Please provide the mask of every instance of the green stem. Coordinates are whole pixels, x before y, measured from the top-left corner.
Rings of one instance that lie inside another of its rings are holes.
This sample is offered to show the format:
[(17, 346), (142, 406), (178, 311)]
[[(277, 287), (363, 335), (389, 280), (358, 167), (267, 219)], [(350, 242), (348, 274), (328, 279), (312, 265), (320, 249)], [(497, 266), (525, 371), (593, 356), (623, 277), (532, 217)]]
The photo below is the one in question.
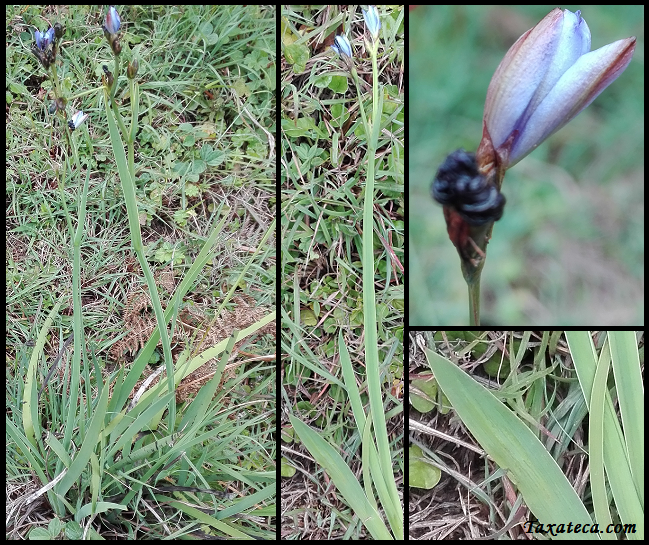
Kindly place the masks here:
[[(367, 134), (368, 142), (368, 148), (367, 153), (368, 161), (363, 220), (363, 290), (366, 343), (366, 356), (369, 348), (373, 365), (367, 365), (368, 382), (373, 421), (381, 465), (385, 470), (392, 467), (381, 389), (379, 366), (378, 341), (376, 317), (376, 306), (374, 285), (373, 220), (373, 203), (375, 172), (375, 157), (380, 124), (378, 71), (377, 58), (377, 49), (376, 44), (370, 52), (372, 61), (373, 81), (373, 103), (371, 132)], [(370, 126), (366, 126), (366, 130), (370, 130)]]
[[(373, 44), (369, 51), (372, 60), (373, 80), (373, 93), (372, 116), (370, 123), (366, 116), (357, 72), (353, 66), (351, 70), (357, 89), (361, 114), (365, 128), (367, 144), (367, 171), (363, 212), (362, 246), (363, 312), (364, 322), (366, 371), (371, 415), (379, 458), (379, 467), (392, 504), (399, 505), (399, 500), (393, 475), (392, 461), (386, 423), (381, 384), (376, 313), (374, 253), (373, 203), (375, 171), (375, 158), (380, 128), (382, 104), (379, 86), (377, 56), (378, 44)], [(403, 539), (403, 526), (392, 517), (390, 523), (398, 539)]]
[(486, 259), (487, 245), (491, 235), (493, 223), (482, 226), (472, 226), (469, 233), (469, 238), (473, 243), (466, 243), (461, 250), (457, 250), (460, 256), (462, 273), (468, 288), (470, 319), (470, 325), (480, 326), (480, 281), (481, 275)]
[[(164, 360), (166, 367), (168, 390), (170, 394), (175, 391), (173, 361), (171, 353), (169, 333), (154, 278), (144, 252), (139, 221), (135, 187), (135, 183), (130, 171), (124, 150), (124, 146), (115, 121), (116, 119), (121, 121), (121, 117), (116, 110), (116, 104), (112, 102), (114, 113), (111, 109), (111, 103), (108, 96), (106, 96), (106, 112), (112, 146), (121, 183), (128, 215), (132, 246), (140, 264), (148, 287), (154, 312), (158, 325), (163, 348)], [(176, 413), (176, 407), (175, 396), (171, 395), (169, 401), (169, 430), (175, 429)]]
[(480, 326), (480, 275), (478, 274), (473, 282), (467, 282), (469, 295), (470, 319), (470, 325), (475, 326)]
[[(378, 99), (373, 99), (372, 126), (368, 123), (363, 104), (361, 91), (356, 70), (352, 67), (352, 72), (357, 88), (361, 113), (365, 127), (367, 143), (367, 171), (363, 215), (362, 253), (363, 281), (363, 306), (366, 358), (366, 368), (371, 411), (376, 436), (380, 462), (383, 468), (390, 468), (392, 464), (387, 437), (385, 417), (382, 400), (379, 367), (378, 340), (376, 316), (376, 306), (374, 286), (373, 217), (373, 198), (374, 188), (376, 143), (374, 126), (380, 122), (378, 107)], [(373, 96), (378, 98), (378, 69), (375, 55), (371, 50), (373, 73)]]

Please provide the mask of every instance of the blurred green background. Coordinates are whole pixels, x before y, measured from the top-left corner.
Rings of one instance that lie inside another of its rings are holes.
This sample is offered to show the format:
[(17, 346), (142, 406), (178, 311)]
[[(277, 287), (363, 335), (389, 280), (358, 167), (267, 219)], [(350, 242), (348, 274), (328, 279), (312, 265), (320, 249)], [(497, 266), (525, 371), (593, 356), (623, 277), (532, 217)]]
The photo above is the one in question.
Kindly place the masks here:
[[(495, 224), (482, 277), (482, 325), (623, 325), (644, 324), (644, 6), (561, 6), (574, 12), (579, 8), (591, 31), (593, 50), (620, 39), (637, 36), (636, 50), (628, 68), (580, 115), (506, 173), (502, 190), (507, 199), (503, 218)], [(441, 207), (430, 197), (430, 186), (438, 167), (448, 153), (460, 147), (475, 152), (481, 138), (483, 106), (489, 81), (503, 56), (520, 35), (538, 23), (556, 5), (539, 6), (421, 6), (410, 13), (409, 30), (410, 231), (409, 236), (410, 295), (409, 322), (411, 326), (468, 324), (467, 288), (461, 274), (459, 258), (447, 235)]]

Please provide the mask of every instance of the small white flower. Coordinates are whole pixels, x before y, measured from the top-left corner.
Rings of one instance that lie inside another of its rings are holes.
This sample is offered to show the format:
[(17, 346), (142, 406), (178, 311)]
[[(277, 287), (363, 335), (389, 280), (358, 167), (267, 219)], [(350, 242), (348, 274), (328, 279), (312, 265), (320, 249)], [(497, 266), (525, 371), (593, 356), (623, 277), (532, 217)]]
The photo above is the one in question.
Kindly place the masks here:
[(363, 14), (365, 21), (367, 27), (372, 37), (373, 42), (376, 42), (378, 40), (379, 30), (381, 27), (380, 19), (377, 10), (375, 6), (369, 6), (368, 11), (363, 10)]
[(68, 124), (71, 130), (74, 130), (80, 126), (85, 120), (88, 116), (89, 114), (84, 115), (82, 111), (78, 111), (77, 113), (73, 115), (71, 120), (68, 121)]

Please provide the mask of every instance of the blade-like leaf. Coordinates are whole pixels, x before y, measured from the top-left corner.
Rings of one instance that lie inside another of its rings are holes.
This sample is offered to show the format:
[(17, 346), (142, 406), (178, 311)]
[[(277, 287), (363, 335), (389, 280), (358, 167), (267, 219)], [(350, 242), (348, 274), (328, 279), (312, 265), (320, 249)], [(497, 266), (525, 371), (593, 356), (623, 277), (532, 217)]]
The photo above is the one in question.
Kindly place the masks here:
[[(482, 447), (496, 462), (501, 468), (505, 469), (519, 489), (527, 505), (542, 524), (565, 525), (565, 529), (572, 528), (571, 532), (560, 533), (555, 536), (562, 539), (599, 539), (598, 535), (589, 533), (592, 520), (587, 510), (559, 467), (540, 441), (521, 420), (487, 390), (461, 370), (457, 365), (429, 350), (427, 354), (429, 362), (439, 384), (462, 420)], [(583, 533), (584, 524), (587, 533)]]
[(338, 490), (375, 539), (393, 540), (392, 536), (385, 525), (380, 515), (369, 502), (356, 478), (338, 452), (316, 432), (300, 420), (290, 415), (290, 421), (299, 437), (316, 461), (320, 465), (326, 470)]

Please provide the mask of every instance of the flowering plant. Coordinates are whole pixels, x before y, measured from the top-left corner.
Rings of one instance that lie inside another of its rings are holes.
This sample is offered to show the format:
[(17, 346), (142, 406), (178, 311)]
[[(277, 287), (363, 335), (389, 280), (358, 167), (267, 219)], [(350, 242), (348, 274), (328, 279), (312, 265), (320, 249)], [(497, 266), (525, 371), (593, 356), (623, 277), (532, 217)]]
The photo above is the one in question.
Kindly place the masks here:
[[(7, 18), (18, 32), (8, 32), (7, 73), (14, 99), (7, 102), (8, 168), (8, 236), (24, 253), (11, 264), (13, 285), (7, 312), (12, 324), (7, 335), (17, 339), (29, 332), (34, 340), (7, 365), (7, 403), (12, 406), (7, 438), (8, 456), (16, 467), (29, 467), (40, 484), (26, 503), (22, 496), (11, 516), (18, 520), (36, 499), (55, 515), (49, 524), (12, 524), (14, 533), (30, 531), (30, 538), (53, 538), (64, 526), (66, 538), (98, 537), (105, 516), (127, 536), (135, 519), (159, 538), (175, 530), (165, 513), (142, 510), (142, 495), (161, 491), (159, 480), (174, 478), (174, 494), (191, 489), (195, 502), (214, 506), (215, 500), (246, 495), (247, 469), (227, 484), (226, 494), (205, 461), (218, 457), (226, 443), (238, 451), (237, 461), (254, 456), (249, 475), (276, 463), (266, 457), (275, 428), (265, 403), (250, 407), (245, 422), (221, 426), (234, 402), (230, 387), (247, 398), (275, 384), (273, 365), (255, 365), (254, 374), (268, 381), (252, 394), (236, 384), (248, 379), (251, 368), (224, 376), (225, 365), (234, 363), (235, 343), (259, 332), (276, 318), (273, 310), (251, 320), (235, 300), (236, 321), (223, 336), (219, 313), (236, 293), (254, 284), (254, 299), (266, 308), (274, 296), (274, 278), (262, 260), (273, 259), (273, 247), (265, 245), (275, 229), (269, 199), (274, 193), (274, 58), (275, 14), (272, 7), (229, 6), (131, 7), (118, 13), (117, 8), (8, 7)], [(160, 334), (179, 340), (181, 315), (201, 292), (201, 334), (182, 338), (173, 354), (157, 347)], [(119, 358), (119, 366), (107, 360), (110, 348), (132, 332), (138, 336), (134, 357)], [(161, 363), (168, 377), (144, 392), (135, 387), (147, 365)], [(134, 295), (148, 297), (158, 326), (141, 328), (149, 313), (147, 304), (130, 324), (126, 318)], [(218, 246), (224, 229), (236, 234), (246, 228), (246, 248), (228, 245), (228, 256)], [(192, 389), (194, 401), (180, 397), (186, 375), (200, 367), (208, 373)], [(142, 285), (156, 265), (172, 272), (144, 295)], [(275, 478), (255, 482), (256, 502), (275, 494)], [(270, 361), (275, 350), (268, 337), (257, 337), (255, 350), (272, 354), (257, 361)], [(270, 521), (255, 525), (255, 535), (276, 533)], [(225, 533), (226, 520), (209, 521), (203, 516), (203, 533), (211, 523)], [(182, 467), (199, 467), (181, 484), (177, 480)], [(228, 379), (228, 403), (224, 406), (220, 386)], [(197, 20), (201, 21), (200, 32), (185, 33)], [(66, 27), (48, 22), (66, 15)], [(141, 260), (139, 267), (130, 254), (133, 249)], [(236, 531), (240, 538), (247, 530), (241, 525)], [(235, 461), (221, 459), (222, 469)], [(243, 39), (232, 40), (231, 28)], [(127, 508), (130, 520), (119, 516)]]
[[(385, 324), (377, 320), (381, 305), (377, 303), (380, 282), (377, 270), (382, 259), (377, 258), (378, 238), (388, 246), (389, 242), (381, 237), (384, 223), (378, 212), (386, 192), (396, 191), (392, 183), (382, 180), (380, 148), (390, 141), (392, 150), (399, 151), (400, 142), (392, 133), (389, 113), (398, 116), (389, 94), (393, 96), (396, 87), (385, 85), (399, 51), (395, 40), (405, 10), (370, 6), (363, 13), (364, 26), (355, 23), (361, 19), (350, 10), (352, 24), (346, 24), (325, 40), (326, 49), (320, 57), (327, 68), (325, 76), (330, 89), (348, 95), (339, 99), (323, 101), (322, 127), (337, 124), (331, 135), (331, 170), (325, 177), (337, 177), (337, 172), (345, 172), (345, 187), (359, 187), (360, 194), (358, 210), (362, 210), (362, 221), (353, 221), (351, 209), (340, 224), (354, 225), (350, 237), (338, 227), (332, 227), (338, 234), (334, 243), (357, 248), (362, 260), (350, 264), (352, 269), (362, 268), (362, 284), (356, 279), (360, 289), (341, 286), (341, 293), (356, 293), (358, 302), (350, 320), (338, 318), (334, 326), (345, 391), (351, 401), (350, 432), (362, 438), (363, 479), (354, 470), (353, 452), (348, 461), (324, 439), (331, 430), (313, 430), (299, 413), (301, 406), (289, 408), (290, 429), (295, 432), (319, 465), (326, 469), (341, 496), (375, 539), (403, 539), (403, 507), (398, 494), (398, 470), (388, 435), (391, 423), (386, 418), (386, 403), (391, 402), (386, 386), (386, 371), (391, 360), (398, 366), (399, 359), (392, 351), (387, 358), (380, 358), (380, 337), (393, 335)], [(363, 368), (354, 367), (350, 347), (354, 327), (361, 332)], [(335, 158), (335, 151), (339, 146), (338, 141), (346, 138), (352, 164), (342, 165)], [(287, 60), (297, 61), (301, 47), (287, 36), (284, 49)], [(363, 407), (359, 385), (364, 373), (367, 377), (369, 407)], [(325, 182), (322, 194), (327, 204), (342, 197), (329, 192)], [(300, 126), (285, 118), (283, 128), (288, 134)], [(315, 231), (327, 232), (330, 228), (325, 217)], [(289, 367), (299, 368), (301, 359), (297, 358)], [(291, 318), (297, 322), (303, 316), (294, 314)], [(330, 380), (331, 374), (322, 372), (322, 377)], [(296, 62), (292, 62), (294, 71), (300, 71)], [(396, 253), (392, 252), (394, 263), (399, 262)], [(286, 217), (293, 215), (288, 204)], [(317, 173), (310, 172), (309, 176), (316, 179)], [(286, 244), (293, 253), (297, 249)], [(294, 195), (290, 200), (298, 202)]]

